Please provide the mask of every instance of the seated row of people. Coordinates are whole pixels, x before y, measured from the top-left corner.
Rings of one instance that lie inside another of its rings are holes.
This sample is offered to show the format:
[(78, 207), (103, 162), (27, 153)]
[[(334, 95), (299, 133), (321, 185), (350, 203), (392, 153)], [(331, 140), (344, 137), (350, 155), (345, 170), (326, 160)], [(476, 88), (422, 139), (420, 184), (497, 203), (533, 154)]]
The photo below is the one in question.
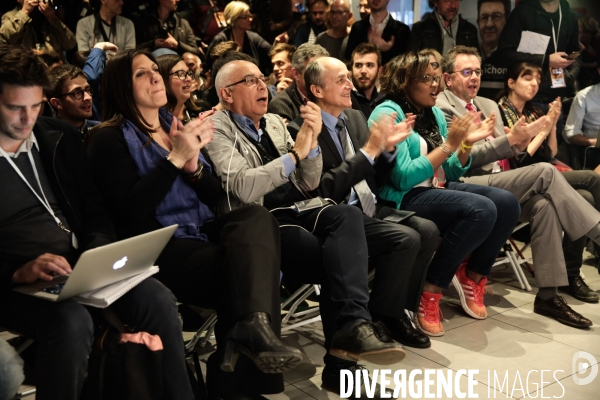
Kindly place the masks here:
[[(173, 114), (184, 116), (190, 94), (188, 67), (182, 60), (168, 56), (158, 60), (146, 51), (130, 51), (117, 55), (105, 67), (102, 88), (105, 118), (88, 139), (89, 167), (81, 146), (81, 136), (67, 124), (37, 117), (48, 80), (41, 61), (21, 49), (2, 48), (0, 73), (3, 128), (0, 134), (2, 148), (31, 183), (34, 170), (44, 172), (45, 181), (39, 185), (59, 219), (75, 232), (83, 246), (76, 250), (57, 233), (56, 242), (40, 239), (32, 249), (30, 230), (15, 231), (18, 215), (31, 212), (50, 232), (58, 226), (6, 162), (5, 183), (25, 193), (5, 197), (7, 237), (2, 246), (4, 297), (11, 310), (1, 310), (0, 323), (55, 348), (42, 350), (38, 371), (43, 375), (59, 361), (70, 373), (62, 377), (50, 372), (39, 384), (40, 396), (76, 398), (81, 389), (92, 330), (88, 311), (73, 301), (44, 305), (9, 290), (10, 285), (68, 273), (79, 252), (114, 239), (109, 214), (121, 239), (178, 222), (180, 228), (160, 256), (158, 281), (151, 278), (112, 306), (126, 323), (162, 336), (168, 355), (165, 365), (166, 398), (193, 398), (187, 382), (173, 296), (165, 286), (180, 300), (217, 309), (220, 320), (217, 328), (218, 350), (208, 361), (208, 390), (222, 398), (283, 391), (282, 372), (300, 363), (301, 352), (279, 341), (279, 269), (293, 282), (322, 284), (320, 303), (327, 348), (322, 386), (339, 392), (340, 370), (362, 368), (355, 361), (362, 359), (378, 364), (396, 363), (406, 356), (398, 342), (415, 347), (431, 347), (429, 337), (444, 334), (438, 313), (441, 290), (454, 280), (466, 313), (481, 320), (487, 315), (483, 301), (485, 281), (495, 257), (518, 219), (530, 219), (539, 290), (534, 310), (580, 328), (592, 323), (568, 307), (555, 288), (568, 283), (561, 248), (542, 249), (540, 244), (560, 241), (563, 228), (572, 240), (587, 236), (598, 242), (600, 214), (576, 193), (554, 167), (544, 163), (508, 171), (486, 167), (501, 158), (524, 154), (532, 138), (551, 130), (550, 116), (527, 122), (524, 118), (507, 131), (501, 129), (498, 106), (476, 98), (481, 63), (475, 49), (457, 47), (444, 58), (428, 51), (397, 57), (385, 66), (381, 83), (388, 99), (368, 118), (350, 109), (352, 84), (346, 66), (316, 46), (299, 58), (306, 98), (288, 127), (280, 116), (268, 113), (268, 90), (257, 64), (223, 59), (214, 83), (223, 111), (206, 113), (184, 125)], [(324, 206), (300, 214), (290, 208), (294, 202), (318, 195), (326, 199)], [(401, 208), (417, 213), (397, 225), (383, 220)], [(369, 255), (375, 263), (375, 278), (369, 295), (367, 280)], [(109, 211), (105, 213), (89, 177), (93, 178)], [(416, 331), (404, 310), (416, 312)], [(448, 89), (437, 97), (442, 76)], [(24, 151), (40, 162), (28, 165)], [(77, 334), (78, 341), (55, 340)], [(481, 110), (479, 116), (467, 111), (474, 106)], [(59, 358), (57, 348), (72, 356)], [(140, 320), (152, 308), (153, 318)], [(71, 182), (65, 194), (61, 182)], [(443, 99), (454, 104), (444, 108)]]

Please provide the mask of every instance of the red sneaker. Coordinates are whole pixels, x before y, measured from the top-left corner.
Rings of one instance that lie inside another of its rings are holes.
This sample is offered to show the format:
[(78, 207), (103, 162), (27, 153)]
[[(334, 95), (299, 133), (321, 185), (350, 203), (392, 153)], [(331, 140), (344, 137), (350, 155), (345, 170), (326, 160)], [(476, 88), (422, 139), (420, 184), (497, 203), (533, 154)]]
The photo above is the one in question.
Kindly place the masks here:
[(466, 275), (466, 264), (462, 263), (459, 267), (455, 275), (452, 280), (452, 282), (459, 295), (462, 307), (468, 315), (476, 319), (485, 319), (487, 316), (487, 311), (483, 301), (486, 290), (485, 285), (487, 281), (487, 278), (483, 277), (478, 284)]
[(442, 293), (436, 294), (427, 292), (423, 292), (420, 301), (417, 317), (417, 327), (425, 334), (429, 336), (438, 337), (444, 335), (445, 332), (441, 323), (440, 320), (441, 311), (439, 307), (439, 302), (442, 296)]

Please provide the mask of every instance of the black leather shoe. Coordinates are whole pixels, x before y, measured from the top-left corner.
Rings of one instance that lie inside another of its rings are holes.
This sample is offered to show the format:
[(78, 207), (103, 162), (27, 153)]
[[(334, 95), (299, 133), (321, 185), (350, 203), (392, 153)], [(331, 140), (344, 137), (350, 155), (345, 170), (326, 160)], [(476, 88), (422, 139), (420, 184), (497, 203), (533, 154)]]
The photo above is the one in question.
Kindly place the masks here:
[(250, 358), (263, 373), (281, 373), (293, 368), (299, 364), (303, 356), (299, 349), (286, 345), (278, 338), (270, 327), (268, 315), (263, 312), (255, 312), (247, 315), (238, 321), (231, 329), (225, 339), (225, 346), (223, 360), (221, 364), (221, 370), (233, 373), (239, 352)]
[(581, 301), (591, 303), (598, 303), (600, 299), (597, 293), (590, 289), (588, 286), (580, 276), (574, 277), (568, 277), (569, 282), (568, 286), (559, 287), (560, 292), (564, 292)]
[[(341, 373), (339, 369), (332, 368), (326, 365), (322, 373), (322, 388), (337, 394), (340, 395), (340, 377)], [(354, 394), (355, 386), (354, 384), (350, 398), (369, 399), (381, 399), (380, 385), (373, 381), (371, 377), (368, 377), (370, 385), (375, 385), (375, 391), (371, 397), (367, 395), (364, 383), (361, 380), (361, 392), (359, 397)], [(364, 365), (357, 364), (347, 369), (349, 370), (354, 378), (356, 377), (355, 370), (367, 370)], [(385, 393), (393, 393), (393, 390), (386, 390)], [(348, 386), (344, 391), (348, 392)], [(347, 379), (345, 384), (348, 385)], [(388, 396), (388, 398), (392, 396)]]
[(379, 323), (384, 324), (388, 331), (392, 339), (406, 346), (417, 348), (427, 348), (431, 347), (431, 342), (428, 336), (425, 335), (413, 327), (411, 320), (404, 312), (402, 318), (395, 318), (380, 316), (372, 314), (373, 319)]
[(402, 360), (406, 355), (400, 344), (393, 340), (388, 336), (383, 335), (379, 332), (376, 333), (373, 323), (369, 321), (362, 320), (335, 333), (329, 353), (334, 356), (345, 360), (354, 361), (364, 360), (379, 365), (385, 365), (394, 364)]
[(563, 324), (577, 328), (587, 328), (592, 326), (592, 322), (570, 308), (562, 296), (557, 295), (547, 300), (541, 300), (537, 295), (534, 302), (534, 312), (543, 315), (551, 317)]

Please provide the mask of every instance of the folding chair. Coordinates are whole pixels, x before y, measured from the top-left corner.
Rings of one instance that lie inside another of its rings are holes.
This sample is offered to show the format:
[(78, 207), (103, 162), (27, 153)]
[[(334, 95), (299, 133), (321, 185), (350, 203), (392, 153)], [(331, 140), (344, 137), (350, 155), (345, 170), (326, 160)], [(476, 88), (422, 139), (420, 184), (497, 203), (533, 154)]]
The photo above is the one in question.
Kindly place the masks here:
[[(527, 244), (520, 250), (512, 238), (509, 238), (504, 246), (501, 254), (493, 265), (493, 267), (499, 265), (508, 263), (511, 267), (516, 277), (520, 287), (522, 290), (531, 291), (532, 289), (520, 265), (525, 265), (533, 275), (533, 270), (530, 265), (531, 260), (524, 257), (523, 252), (529, 245)], [(513, 231), (513, 233), (528, 225), (528, 221), (517, 225)]]
[[(297, 328), (301, 326), (315, 322), (321, 321), (321, 317), (319, 313), (319, 305), (312, 306), (305, 310), (296, 312), (299, 305), (303, 303), (308, 297), (314, 293), (318, 296), (320, 293), (320, 285), (314, 284), (304, 284), (299, 288), (288, 298), (282, 302), (281, 307), (282, 311), (288, 304), (293, 303), (282, 319), (282, 332)], [(293, 320), (292, 324), (289, 320)]]

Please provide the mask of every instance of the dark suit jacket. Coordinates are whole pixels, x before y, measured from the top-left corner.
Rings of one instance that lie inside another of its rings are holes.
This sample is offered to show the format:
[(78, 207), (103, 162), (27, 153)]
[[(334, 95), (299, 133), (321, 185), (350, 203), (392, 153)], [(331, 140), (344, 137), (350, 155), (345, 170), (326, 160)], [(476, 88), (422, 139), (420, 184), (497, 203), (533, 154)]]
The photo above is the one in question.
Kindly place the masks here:
[[(294, 82), (287, 88), (270, 101), (268, 107), (268, 113), (277, 114), (289, 122), (298, 117), (300, 113), (299, 109), (303, 102)], [(293, 137), (295, 137), (294, 133)]]
[[(379, 187), (386, 182), (395, 162), (389, 162), (383, 157), (379, 157), (373, 166), (369, 160), (360, 150), (368, 140), (369, 134), (366, 118), (360, 111), (347, 108), (343, 112), (349, 134), (356, 153), (350, 160), (343, 160), (329, 132), (324, 124), (321, 133), (318, 138), (323, 160), (323, 170), (320, 184), (317, 191), (320, 196), (333, 199), (337, 203), (344, 201), (350, 194), (352, 186), (363, 180), (366, 180), (372, 192), (378, 196)], [(288, 125), (288, 130), (294, 138), (303, 122), (302, 118), (298, 117)], [(385, 201), (378, 199), (378, 205)]]
[[(411, 33), (410, 28), (405, 24), (399, 21), (394, 20), (391, 14), (388, 22), (382, 33), (382, 40), (389, 41), (393, 35), (395, 39), (392, 48), (386, 52), (382, 52), (382, 66), (394, 57), (406, 52), (408, 43)], [(355, 22), (352, 27), (349, 36), (345, 54), (345, 58), (349, 60), (353, 52), (359, 44), (364, 43), (368, 41), (368, 33), (370, 26), (369, 18)]]
[[(435, 49), (442, 54), (443, 48), (442, 31), (436, 15), (433, 11), (427, 19), (416, 22), (413, 26), (410, 41), (407, 47), (408, 51), (418, 52), (423, 49), (430, 48)], [(455, 44), (478, 48), (479, 46), (477, 35), (477, 28), (459, 15), (459, 21)]]

